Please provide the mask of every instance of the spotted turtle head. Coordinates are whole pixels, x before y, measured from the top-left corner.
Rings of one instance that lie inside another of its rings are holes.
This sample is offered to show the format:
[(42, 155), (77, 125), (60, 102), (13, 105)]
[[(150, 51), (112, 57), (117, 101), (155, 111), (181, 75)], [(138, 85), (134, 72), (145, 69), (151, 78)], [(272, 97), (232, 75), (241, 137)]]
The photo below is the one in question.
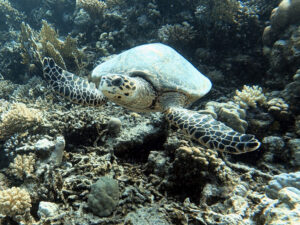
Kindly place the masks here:
[(99, 88), (106, 97), (112, 101), (117, 103), (121, 105), (127, 105), (136, 100), (136, 90), (137, 88), (135, 79), (132, 78), (128, 76), (119, 74), (110, 74), (112, 75), (108, 75), (102, 76), (100, 81)]

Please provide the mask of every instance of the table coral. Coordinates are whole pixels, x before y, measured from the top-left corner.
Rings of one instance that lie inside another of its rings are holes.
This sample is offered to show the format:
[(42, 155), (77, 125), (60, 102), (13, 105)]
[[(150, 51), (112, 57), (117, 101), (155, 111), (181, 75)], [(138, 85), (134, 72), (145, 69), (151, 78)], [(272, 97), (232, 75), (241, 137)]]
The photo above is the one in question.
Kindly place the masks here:
[(31, 199), (29, 193), (24, 189), (22, 189), (18, 187), (14, 187), (1, 191), (0, 192), (0, 214), (2, 214), (6, 216), (10, 216), (12, 217), (18, 215), (22, 215), (29, 211), (31, 207)]

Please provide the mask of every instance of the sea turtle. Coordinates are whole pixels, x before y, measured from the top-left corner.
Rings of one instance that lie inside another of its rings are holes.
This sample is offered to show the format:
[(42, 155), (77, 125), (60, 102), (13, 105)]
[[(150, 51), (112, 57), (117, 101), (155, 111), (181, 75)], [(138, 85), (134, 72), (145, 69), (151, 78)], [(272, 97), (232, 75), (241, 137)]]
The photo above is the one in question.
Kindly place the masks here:
[(43, 61), (43, 72), (45, 77), (49, 82), (54, 91), (77, 103), (88, 105), (100, 105), (110, 100), (133, 111), (147, 112), (148, 111), (158, 111), (164, 113), (168, 122), (180, 129), (193, 140), (209, 148), (234, 154), (239, 154), (255, 150), (260, 147), (260, 142), (252, 135), (239, 133), (222, 123), (216, 120), (210, 114), (202, 114), (196, 111), (186, 109), (189, 105), (209, 92), (211, 88), (211, 83), (209, 79), (202, 74), (189, 62), (177, 52), (170, 47), (160, 43), (155, 43), (138, 46), (128, 50), (97, 66), (92, 72), (92, 80), (95, 84), (89, 82), (63, 69), (56, 65), (53, 59), (46, 57)]

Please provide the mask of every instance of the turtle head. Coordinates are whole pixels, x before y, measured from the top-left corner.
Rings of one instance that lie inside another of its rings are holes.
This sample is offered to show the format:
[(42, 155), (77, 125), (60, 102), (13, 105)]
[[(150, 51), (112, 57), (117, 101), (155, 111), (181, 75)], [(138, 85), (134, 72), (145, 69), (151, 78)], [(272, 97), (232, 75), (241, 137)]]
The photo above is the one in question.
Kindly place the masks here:
[(99, 88), (106, 97), (111, 100), (122, 105), (130, 104), (135, 98), (136, 100), (136, 89), (137, 91), (136, 83), (135, 79), (128, 76), (117, 74), (114, 74), (110, 75), (102, 76), (100, 81)]
[(100, 81), (99, 88), (104, 95), (110, 100), (122, 106), (138, 111), (148, 111), (156, 96), (154, 91), (151, 85), (147, 81), (140, 77), (132, 77), (127, 75), (115, 74), (108, 75), (102, 76)]

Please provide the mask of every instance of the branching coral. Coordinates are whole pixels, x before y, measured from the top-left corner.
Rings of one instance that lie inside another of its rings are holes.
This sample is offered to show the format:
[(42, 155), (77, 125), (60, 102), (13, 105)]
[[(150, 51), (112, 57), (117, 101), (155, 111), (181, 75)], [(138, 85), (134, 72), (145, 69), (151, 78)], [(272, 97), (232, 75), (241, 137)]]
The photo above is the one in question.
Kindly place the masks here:
[(28, 155), (17, 155), (15, 158), (13, 163), (10, 163), (10, 173), (18, 178), (22, 180), (26, 177), (31, 176), (33, 171), (34, 171), (35, 160), (35, 156), (34, 154), (30, 154)]
[(91, 17), (91, 18), (98, 19), (102, 17), (103, 16), (103, 12), (106, 8), (107, 6), (105, 2), (97, 0), (76, 0), (76, 6), (83, 9), (88, 12)]
[(22, 61), (23, 64), (28, 64), (32, 61), (36, 63), (40, 63), (41, 61), (41, 57), (39, 53), (39, 50), (37, 36), (38, 36), (37, 32), (33, 31), (29, 25), (22, 22), (21, 27), (21, 31), (20, 33), (19, 40), (21, 44), (21, 48), (23, 51), (21, 54), (23, 60)]
[(23, 63), (27, 63), (33, 60), (40, 63), (42, 58), (46, 56), (53, 58), (58, 65), (65, 69), (69, 66), (71, 68), (81, 69), (84, 65), (83, 61), (84, 55), (82, 51), (77, 48), (77, 41), (69, 35), (65, 40), (60, 40), (57, 32), (46, 22), (48, 21), (42, 20), (43, 25), (39, 33), (32, 30), (28, 24), (22, 23), (21, 28), (20, 40), (22, 49), (24, 53), (22, 55), (23, 59)]
[(40, 111), (36, 109), (28, 108), (25, 104), (21, 103), (15, 103), (11, 105), (11, 106), (8, 110), (2, 114), (0, 124), (0, 139), (4, 139), (14, 134), (15, 133), (25, 132), (27, 128), (31, 128), (35, 129), (37, 127), (42, 124), (43, 120), (42, 121), (42, 116)]
[(251, 87), (246, 85), (244, 85), (242, 91), (236, 90), (236, 96), (234, 96), (234, 100), (243, 108), (247, 109), (250, 107), (248, 106), (255, 108), (257, 107), (257, 103), (261, 105), (265, 105), (266, 103), (266, 98), (263, 93), (261, 87), (255, 85)]
[(24, 189), (22, 189), (18, 187), (14, 187), (1, 191), (0, 192), (0, 214), (13, 217), (17, 215), (22, 215), (29, 211), (31, 207), (31, 199), (29, 193)]
[(63, 68), (66, 69), (66, 63), (76, 62), (75, 63), (79, 69), (80, 67), (79, 62), (80, 64), (82, 57), (83, 59), (83, 53), (77, 49), (77, 43), (76, 39), (72, 38), (71, 36), (67, 36), (65, 40), (63, 41), (58, 38), (58, 34), (44, 19), (42, 28), (40, 32), (40, 40), (39, 40), (42, 45), (42, 49), (46, 52), (43, 54), (54, 58), (55, 62)]

